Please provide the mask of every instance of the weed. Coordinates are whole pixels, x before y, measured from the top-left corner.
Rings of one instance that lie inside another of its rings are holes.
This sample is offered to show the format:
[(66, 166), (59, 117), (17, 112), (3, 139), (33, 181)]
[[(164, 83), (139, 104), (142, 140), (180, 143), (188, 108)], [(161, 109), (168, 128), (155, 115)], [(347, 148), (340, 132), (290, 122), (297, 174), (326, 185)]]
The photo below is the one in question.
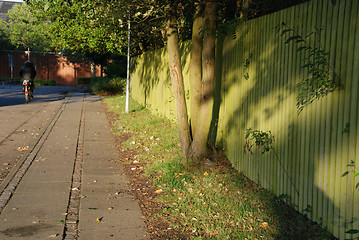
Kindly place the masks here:
[[(132, 137), (121, 143), (121, 151), (137, 149), (136, 163), (143, 164), (143, 171), (137, 171), (141, 178), (146, 177), (154, 189), (143, 202), (153, 201), (158, 207), (159, 211), (146, 215), (147, 225), (156, 222), (160, 219), (168, 225), (163, 229), (149, 232), (154, 239), (182, 239), (318, 239), (334, 239), (330, 234), (282, 201), (286, 199), (284, 195), (279, 199), (268, 191), (258, 186), (236, 170), (222, 157), (215, 160), (205, 160), (202, 164), (194, 166), (182, 166), (181, 161), (181, 153), (176, 126), (168, 120), (151, 115), (149, 111), (140, 107), (136, 102), (130, 101), (131, 108), (137, 110), (128, 114), (124, 114), (124, 106), (125, 98), (121, 96), (104, 98), (110, 109), (117, 114), (117, 120), (114, 124), (113, 129), (121, 128), (115, 134), (121, 135), (130, 132)], [(143, 212), (152, 211), (144, 206)], [(127, 161), (122, 161), (126, 164), (134, 164)]]
[(105, 78), (92, 78), (91, 81), (90, 85), (93, 93), (98, 95), (105, 96), (122, 94), (124, 92), (125, 86), (125, 79), (117, 78), (111, 78), (113, 79)]

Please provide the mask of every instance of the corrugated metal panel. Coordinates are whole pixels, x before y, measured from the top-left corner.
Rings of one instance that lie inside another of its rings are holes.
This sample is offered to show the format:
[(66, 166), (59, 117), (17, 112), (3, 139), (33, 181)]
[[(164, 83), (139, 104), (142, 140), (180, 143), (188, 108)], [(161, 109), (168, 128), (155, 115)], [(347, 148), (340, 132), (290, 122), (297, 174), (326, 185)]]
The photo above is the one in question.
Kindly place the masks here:
[[(357, 149), (359, 149), (359, 126), (358, 96), (359, 88), (359, 3), (355, 0), (332, 1), (328, 0), (313, 0), (300, 5), (243, 23), (238, 27), (235, 38), (228, 36), (222, 41), (218, 38), (217, 59), (218, 69), (222, 71), (216, 75), (221, 84), (221, 103), (219, 113), (218, 140), (225, 143), (228, 149), (228, 158), (237, 169), (277, 195), (287, 194), (300, 212), (309, 205), (313, 208), (309, 215), (313, 220), (321, 222), (340, 239), (351, 238), (345, 231), (352, 228), (359, 229), (359, 189), (354, 189), (359, 180), (359, 176), (355, 180), (352, 172), (342, 178), (343, 173), (351, 168), (347, 166), (352, 159), (359, 170)], [(323, 28), (316, 40), (308, 39), (312, 45), (319, 46), (329, 53), (328, 58), (330, 65), (341, 78), (342, 87), (308, 106), (298, 116), (296, 106), (297, 93), (296, 84), (308, 75), (308, 71), (301, 68), (309, 54), (297, 51), (298, 46), (294, 43), (284, 44), (285, 38), (276, 33), (274, 27), (283, 22), (295, 29), (298, 34), (305, 36), (316, 27)], [(168, 114), (175, 111), (174, 104), (167, 104), (167, 100), (174, 102), (170, 87), (166, 49), (147, 54), (152, 56), (159, 54), (150, 65), (138, 64), (132, 77), (133, 85), (132, 97), (143, 103), (143, 93), (139, 91), (147, 80), (159, 78), (148, 94), (153, 95), (146, 103), (155, 112), (151, 105), (155, 105), (158, 113), (174, 120), (175, 115)], [(270, 132), (276, 137), (274, 148), (289, 176), (285, 172), (273, 153), (262, 154), (258, 152), (252, 154), (243, 154), (244, 138), (246, 127)], [(186, 81), (188, 81), (188, 61), (189, 47), (183, 47), (185, 67), (183, 71)], [(139, 72), (147, 71), (146, 68), (156, 66), (155, 70), (146, 75), (146, 79)], [(144, 57), (137, 60), (143, 61)], [(249, 64), (244, 63), (249, 59)]]

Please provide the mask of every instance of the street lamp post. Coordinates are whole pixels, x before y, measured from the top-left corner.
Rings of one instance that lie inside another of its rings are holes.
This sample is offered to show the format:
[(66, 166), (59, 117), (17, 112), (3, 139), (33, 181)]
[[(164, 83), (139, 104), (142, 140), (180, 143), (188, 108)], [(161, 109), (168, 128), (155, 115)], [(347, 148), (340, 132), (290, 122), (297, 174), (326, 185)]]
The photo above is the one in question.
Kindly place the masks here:
[(129, 100), (130, 82), (130, 10), (128, 10), (128, 43), (127, 60), (127, 70), (126, 87), (126, 95), (125, 112), (128, 113), (129, 113)]

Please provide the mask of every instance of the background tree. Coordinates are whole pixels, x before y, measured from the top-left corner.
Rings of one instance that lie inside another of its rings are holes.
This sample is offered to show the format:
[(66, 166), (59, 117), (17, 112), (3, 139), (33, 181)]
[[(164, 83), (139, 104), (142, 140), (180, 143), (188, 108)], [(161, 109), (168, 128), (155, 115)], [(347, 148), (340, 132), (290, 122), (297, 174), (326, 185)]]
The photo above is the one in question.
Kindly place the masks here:
[[(29, 7), (26, 3), (16, 5), (13, 9), (8, 11), (8, 23), (3, 21), (1, 23), (1, 27), (6, 36), (10, 41), (13, 45), (24, 48), (24, 49), (42, 52), (46, 51), (50, 49), (50, 45), (48, 28), (49, 24), (48, 22), (39, 21), (32, 13)], [(30, 58), (30, 52), (29, 55)]]
[(131, 15), (131, 55), (140, 54), (145, 51), (159, 48), (163, 46), (164, 40), (161, 29), (161, 10), (157, 10), (157, 1), (150, 1), (152, 2), (134, 0), (130, 1), (125, 1), (109, 0), (105, 1), (95, 0), (59, 0), (55, 1), (43, 0), (29, 0), (28, 2), (32, 7), (34, 14), (42, 21), (52, 22), (49, 29), (53, 40), (53, 45), (57, 51), (60, 51), (68, 56), (73, 56), (84, 57), (97, 64), (106, 65), (108, 60), (113, 56), (122, 56), (126, 54), (127, 42), (127, 25), (129, 13)]
[(3, 30), (4, 28), (5, 27), (1, 24), (4, 24), (4, 22), (0, 22), (0, 50), (12, 50), (16, 48), (15, 46), (11, 44), (9, 39), (8, 38), (8, 34)]

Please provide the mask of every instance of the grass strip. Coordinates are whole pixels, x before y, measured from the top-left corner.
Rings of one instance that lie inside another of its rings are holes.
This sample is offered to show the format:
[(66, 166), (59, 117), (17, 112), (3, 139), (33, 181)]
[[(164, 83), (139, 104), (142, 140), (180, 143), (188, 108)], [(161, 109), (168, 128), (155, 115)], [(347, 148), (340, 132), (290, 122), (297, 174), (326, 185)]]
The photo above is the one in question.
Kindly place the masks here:
[[(131, 113), (124, 114), (125, 96), (114, 96), (103, 98), (108, 107), (115, 117), (112, 128), (115, 135), (122, 139), (119, 144), (120, 152), (126, 152), (133, 153), (120, 160), (129, 168), (129, 173), (133, 173), (150, 187), (141, 186), (141, 183), (134, 184), (134, 191), (139, 193), (135, 196), (142, 198), (141, 205), (151, 237), (155, 239), (276, 239), (335, 239), (332, 235), (318, 224), (311, 221), (304, 215), (295, 210), (295, 206), (289, 206), (288, 196), (278, 197), (251, 181), (242, 174), (234, 169), (223, 156), (216, 156), (210, 159), (206, 159), (197, 166), (182, 166), (181, 161), (181, 154), (176, 124), (168, 120), (154, 115), (131, 99), (130, 104)], [(154, 222), (166, 223), (160, 226)]]

